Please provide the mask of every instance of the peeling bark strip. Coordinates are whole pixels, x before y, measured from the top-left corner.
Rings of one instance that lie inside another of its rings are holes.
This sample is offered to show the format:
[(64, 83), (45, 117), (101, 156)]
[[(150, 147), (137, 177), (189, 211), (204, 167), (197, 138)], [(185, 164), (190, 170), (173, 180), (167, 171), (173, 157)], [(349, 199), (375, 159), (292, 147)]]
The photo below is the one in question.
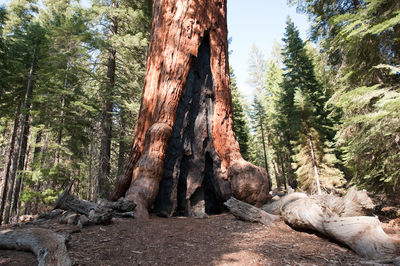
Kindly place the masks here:
[[(196, 165), (202, 165), (200, 171), (204, 168), (203, 172), (218, 173), (214, 178), (218, 181), (210, 183), (227, 182), (230, 192), (220, 192), (223, 198), (231, 194), (237, 198), (253, 204), (261, 204), (268, 199), (268, 184), (267, 175), (265, 171), (243, 160), (240, 154), (239, 146), (235, 139), (233, 128), (228, 61), (226, 10), (226, 0), (155, 0), (153, 4), (152, 34), (147, 62), (147, 72), (140, 111), (135, 130), (135, 140), (132, 147), (130, 160), (124, 175), (119, 178), (111, 197), (115, 200), (124, 195), (137, 204), (137, 214), (147, 217), (147, 211), (153, 204), (158, 194), (160, 182), (162, 178), (169, 142), (174, 130), (174, 122), (178, 121), (177, 112), (179, 103), (184, 97), (185, 85), (190, 82), (188, 77), (193, 65), (201, 55), (200, 45), (209, 35), (209, 66), (212, 78), (212, 86), (214, 90), (213, 108), (208, 116), (213, 119), (202, 119), (204, 123), (210, 122), (211, 126), (209, 142), (213, 149), (209, 149), (209, 158), (204, 159), (207, 149), (194, 150), (205, 162)], [(187, 194), (185, 200), (189, 200), (194, 195), (194, 191)], [(196, 179), (198, 184), (203, 180), (212, 180), (213, 177), (205, 178)], [(187, 185), (186, 189), (197, 189), (198, 185)], [(174, 207), (167, 207), (167, 212), (172, 214)], [(215, 187), (215, 193), (217, 198), (219, 193)], [(204, 125), (199, 127), (204, 129), (209, 127)], [(203, 110), (198, 113), (203, 115)]]
[(4, 230), (0, 232), (0, 249), (13, 249), (26, 251), (30, 251), (37, 256), (38, 264), (40, 266), (68, 266), (73, 264), (70, 258), (65, 244), (67, 241), (67, 237), (57, 234), (51, 230), (39, 228), (30, 228), (32, 229), (9, 230)]

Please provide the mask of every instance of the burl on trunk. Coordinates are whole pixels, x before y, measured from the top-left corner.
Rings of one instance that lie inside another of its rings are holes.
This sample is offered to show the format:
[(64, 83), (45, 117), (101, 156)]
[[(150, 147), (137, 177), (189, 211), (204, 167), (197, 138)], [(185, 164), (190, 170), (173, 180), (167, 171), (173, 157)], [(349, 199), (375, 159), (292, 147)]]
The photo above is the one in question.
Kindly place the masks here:
[(249, 163), (241, 157), (238, 143), (236, 142), (233, 129), (231, 99), (229, 80), (226, 12), (226, 0), (154, 0), (153, 5), (153, 14), (151, 39), (147, 62), (147, 72), (140, 111), (135, 130), (135, 138), (131, 152), (130, 160), (123, 175), (119, 177), (111, 197), (115, 200), (124, 195), (136, 203), (138, 215), (144, 218), (148, 216), (148, 210), (152, 208), (162, 215), (197, 215), (219, 213), (223, 207), (222, 203), (232, 196), (252, 204), (261, 205), (268, 199), (268, 180), (266, 171)]

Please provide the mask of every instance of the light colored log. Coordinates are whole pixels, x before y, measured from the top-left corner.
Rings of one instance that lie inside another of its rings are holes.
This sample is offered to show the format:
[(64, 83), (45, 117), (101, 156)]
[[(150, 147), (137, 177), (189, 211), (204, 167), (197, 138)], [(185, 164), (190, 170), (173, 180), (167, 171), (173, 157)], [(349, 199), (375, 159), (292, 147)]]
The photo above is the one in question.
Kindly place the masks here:
[(265, 205), (261, 207), (261, 209), (271, 214), (278, 215), (281, 213), (281, 207), (288, 203), (296, 200), (302, 198), (307, 198), (307, 196), (305, 193), (293, 192), (293, 193), (285, 195), (278, 200), (271, 203)]
[(73, 264), (70, 258), (65, 244), (67, 240), (67, 237), (57, 234), (51, 230), (39, 228), (32, 228), (28, 229), (8, 230), (0, 231), (0, 249), (13, 249), (33, 252), (37, 256), (38, 264), (40, 266), (68, 266)]
[(315, 230), (319, 232), (324, 233), (323, 228), (324, 215), (324, 211), (313, 199), (307, 198), (302, 198), (289, 202), (282, 207), (281, 211), (281, 215), (284, 221), (289, 224), (294, 228), (299, 229), (308, 229)]
[[(340, 217), (342, 215), (346, 215), (357, 214), (366, 210), (353, 196), (351, 198), (355, 201), (350, 203), (349, 199), (336, 197), (329, 195), (321, 196), (307, 198), (301, 198), (286, 204), (281, 208), (281, 215), (285, 222), (297, 229), (307, 229), (314, 230), (348, 246), (359, 255), (368, 259), (374, 259), (395, 260), (400, 254), (400, 241), (390, 237), (382, 230), (379, 220), (375, 217), (364, 216)], [(363, 206), (371, 206), (367, 201)]]
[(359, 216), (355, 217), (348, 217), (332, 218), (326, 219), (323, 223), (323, 231), (329, 236), (345, 244), (355, 251), (358, 254), (366, 258), (373, 259), (394, 259), (400, 255), (400, 241), (389, 237), (383, 230), (377, 217)]
[(240, 201), (233, 197), (231, 197), (228, 201), (223, 204), (228, 207), (228, 208), (232, 214), (240, 219), (247, 221), (254, 222), (258, 222), (268, 226), (272, 225), (273, 222), (279, 219), (279, 217), (275, 215), (270, 214), (262, 210), (247, 203)]

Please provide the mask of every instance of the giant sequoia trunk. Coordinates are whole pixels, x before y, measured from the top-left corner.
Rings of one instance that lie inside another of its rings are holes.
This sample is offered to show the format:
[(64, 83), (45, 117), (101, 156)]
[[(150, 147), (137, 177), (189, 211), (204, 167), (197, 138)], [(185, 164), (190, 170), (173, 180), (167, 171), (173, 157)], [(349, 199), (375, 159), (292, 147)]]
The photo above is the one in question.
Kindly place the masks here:
[(147, 63), (147, 71), (141, 107), (135, 130), (135, 140), (132, 147), (130, 160), (123, 175), (118, 180), (111, 197), (115, 200), (124, 195), (138, 204), (136, 210), (139, 216), (147, 217), (149, 208), (153, 208), (164, 216), (179, 215), (192, 215), (221, 212), (222, 204), (232, 195), (246, 202), (260, 205), (268, 199), (268, 179), (265, 171), (247, 162), (242, 158), (233, 132), (231, 98), (229, 83), (226, 12), (226, 0), (154, 0), (153, 7), (152, 33)]

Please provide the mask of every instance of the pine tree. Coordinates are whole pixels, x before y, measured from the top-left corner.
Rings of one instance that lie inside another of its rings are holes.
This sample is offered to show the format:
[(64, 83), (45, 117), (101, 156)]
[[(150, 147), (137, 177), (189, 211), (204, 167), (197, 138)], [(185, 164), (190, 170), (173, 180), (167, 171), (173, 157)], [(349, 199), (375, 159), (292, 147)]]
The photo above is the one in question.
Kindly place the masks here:
[(19, 196), (22, 184), (22, 177), (21, 173), (25, 168), (25, 164), (30, 126), (30, 121), (31, 109), (34, 87), (34, 77), (37, 71), (37, 62), (40, 52), (41, 45), (43, 38), (43, 30), (39, 24), (35, 21), (33, 11), (36, 11), (35, 3), (30, 1), (14, 1), (10, 3), (9, 15), (9, 19), (5, 25), (5, 28), (8, 33), (7, 38), (10, 45), (8, 55), (11, 60), (9, 66), (14, 67), (13, 71), (8, 72), (5, 76), (6, 84), (4, 98), (8, 100), (8, 107), (6, 104), (1, 106), (0, 113), (7, 113), (7, 107), (16, 110), (14, 127), (12, 139), (10, 143), (10, 151), (7, 166), (4, 177), (3, 199), (0, 210), (0, 220), (4, 217), (4, 222), (8, 223), (11, 216), (16, 213), (19, 200)]
[[(315, 1), (304, 0), (296, 1), (305, 13), (309, 14), (314, 23), (313, 30), (315, 38), (319, 39), (322, 46), (322, 51), (328, 60), (334, 83), (335, 90), (330, 102), (336, 105), (337, 112), (342, 114), (342, 123), (336, 136), (337, 145), (344, 154), (343, 158), (347, 169), (348, 178), (361, 187), (376, 191), (385, 191), (389, 195), (395, 194), (400, 188), (399, 168), (398, 145), (398, 131), (396, 126), (399, 115), (399, 68), (400, 62), (398, 37), (400, 33), (400, 23), (398, 11), (400, 7), (399, 1), (381, 1), (377, 0), (361, 1), (335, 1), (333, 5), (325, 5), (323, 0)], [(324, 6), (328, 7), (329, 11), (321, 9)]]
[(237, 86), (236, 79), (234, 72), (232, 68), (230, 68), (230, 83), (232, 99), (233, 118), (234, 128), (235, 135), (240, 147), (240, 151), (244, 159), (248, 161), (249, 155), (249, 128), (246, 116), (244, 112), (243, 103), (242, 97), (239, 90)]
[[(328, 121), (328, 114), (325, 109), (326, 97), (322, 86), (317, 80), (315, 76), (313, 63), (307, 55), (305, 45), (299, 36), (299, 32), (295, 27), (293, 22), (289, 19), (287, 23), (286, 31), (284, 40), (285, 44), (283, 53), (285, 69), (284, 80), (282, 84), (284, 91), (279, 99), (280, 109), (280, 126), (285, 132), (283, 136), (289, 147), (288, 152), (294, 160), (293, 165), (296, 170), (297, 180), (302, 188), (312, 192), (316, 192), (321, 193), (321, 186), (329, 190), (334, 188), (333, 185), (338, 186), (342, 184), (342, 173), (333, 167), (336, 162), (335, 157), (330, 150), (326, 141), (327, 133), (330, 129)], [(338, 172), (333, 176), (322, 174), (322, 169), (330, 174)], [(313, 175), (315, 182), (310, 181)]]
[(277, 124), (279, 111), (279, 107), (277, 103), (281, 94), (283, 93), (281, 86), (283, 76), (283, 72), (280, 66), (281, 62), (281, 48), (276, 42), (267, 65), (267, 69), (265, 78), (266, 86), (263, 97), (264, 105), (266, 109), (266, 126), (268, 129), (268, 139), (269, 147), (270, 169), (275, 170), (271, 174), (271, 179), (273, 175), (278, 189), (281, 189), (283, 184), (287, 188), (286, 171), (282, 167), (282, 161), (285, 151), (285, 147), (281, 145), (280, 141), (282, 137), (282, 132), (277, 128)]
[(135, 1), (120, 1), (116, 0), (111, 3), (107, 1), (94, 1), (92, 9), (94, 18), (93, 23), (97, 29), (95, 48), (100, 52), (100, 64), (96, 71), (100, 95), (100, 123), (96, 127), (101, 131), (98, 162), (99, 166), (99, 172), (96, 176), (94, 181), (97, 185), (95, 187), (94, 196), (107, 196), (114, 178), (122, 172), (132, 138), (134, 123), (132, 117), (136, 117), (138, 110), (145, 72), (146, 51), (149, 39), (151, 12), (151, 1), (147, 0)]

